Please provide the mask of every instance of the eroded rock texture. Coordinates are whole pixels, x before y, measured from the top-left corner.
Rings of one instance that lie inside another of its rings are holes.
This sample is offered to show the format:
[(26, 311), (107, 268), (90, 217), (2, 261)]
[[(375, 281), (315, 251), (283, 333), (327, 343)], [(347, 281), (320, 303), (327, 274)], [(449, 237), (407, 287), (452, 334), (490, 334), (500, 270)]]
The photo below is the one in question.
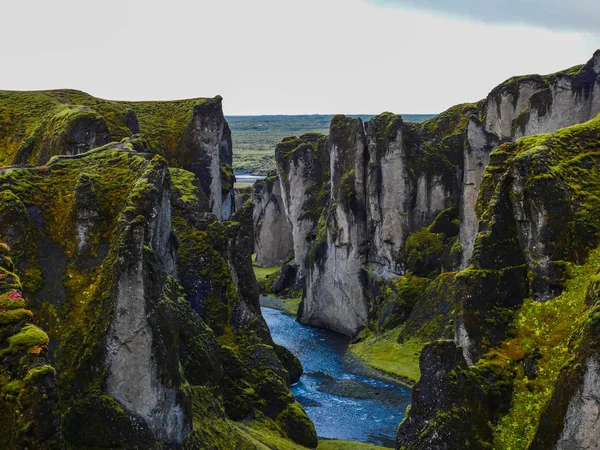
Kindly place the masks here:
[(292, 231), (285, 212), (280, 181), (276, 174), (269, 174), (268, 178), (256, 182), (253, 187), (252, 202), (254, 206), (254, 216), (256, 263), (264, 267), (271, 267), (283, 264), (292, 258), (294, 250)]
[[(475, 204), (485, 186), (484, 174), (492, 175), (490, 156), (502, 143), (542, 132), (550, 132), (593, 119), (600, 111), (599, 83), (600, 51), (587, 64), (552, 75), (515, 77), (500, 85), (479, 103), (458, 105), (422, 124), (405, 123), (400, 116), (388, 113), (373, 118), (358, 133), (363, 136), (360, 145), (355, 143), (355, 129), (338, 129), (339, 124), (353, 119), (336, 117), (331, 126), (329, 142), (311, 146), (301, 138), (289, 138), (278, 146), (278, 175), (281, 180), (286, 214), (291, 225), (299, 279), (306, 280), (304, 304), (300, 311), (301, 320), (353, 335), (369, 321), (365, 311), (373, 311), (373, 298), (362, 293), (370, 281), (365, 279), (367, 271), (372, 279), (392, 279), (405, 276), (407, 272), (431, 278), (441, 273), (480, 265), (476, 248), (477, 234), (481, 231), (483, 210)], [(507, 252), (513, 260), (500, 262), (496, 267), (528, 265), (534, 273), (534, 296), (541, 300), (552, 298), (559, 292), (560, 264), (552, 263), (550, 253), (546, 210), (527, 201), (529, 189), (524, 178), (531, 167), (524, 160), (522, 167), (515, 170), (515, 181), (504, 180), (511, 189), (500, 215), (503, 226), (517, 228), (519, 245), (524, 251), (521, 257), (507, 247), (494, 257), (501, 258)], [(352, 155), (353, 163), (339, 169), (339, 148), (344, 148), (344, 159)], [(351, 190), (338, 189), (341, 178), (353, 178)], [(514, 302), (525, 293), (519, 288), (513, 288)], [(559, 186), (553, 186), (554, 197), (564, 198)], [(459, 334), (464, 342), (468, 330), (459, 327)], [(486, 197), (488, 203), (497, 197), (492, 194)], [(358, 209), (345, 208), (353, 202)], [(527, 276), (516, 271), (517, 278)], [(493, 268), (484, 262), (485, 269)]]
[[(66, 155), (63, 147), (45, 166), (0, 169), (0, 241), (11, 245), (10, 258), (3, 256), (0, 280), (11, 285), (0, 290), (0, 373), (3, 448), (91, 448), (156, 449), (177, 448), (254, 449), (262, 446), (234, 421), (251, 420), (268, 430), (264, 433), (308, 447), (316, 447), (315, 428), (288, 389), (302, 371), (296, 358), (274, 345), (259, 308), (258, 289), (251, 262), (254, 245), (252, 204), (247, 204), (235, 213), (225, 205), (232, 178), (226, 159), (231, 157), (227, 125), (222, 116), (219, 98), (191, 106), (188, 101), (166, 107), (171, 114), (183, 111), (185, 137), (173, 144), (171, 135), (149, 128), (154, 104), (135, 104), (140, 131), (153, 130), (149, 136), (136, 135), (81, 153)], [(44, 94), (53, 98), (64, 96), (77, 100), (81, 94), (69, 91)], [(121, 129), (118, 123), (107, 121), (111, 133)], [(122, 117), (132, 128), (132, 114)], [(219, 220), (233, 213), (230, 221)]]

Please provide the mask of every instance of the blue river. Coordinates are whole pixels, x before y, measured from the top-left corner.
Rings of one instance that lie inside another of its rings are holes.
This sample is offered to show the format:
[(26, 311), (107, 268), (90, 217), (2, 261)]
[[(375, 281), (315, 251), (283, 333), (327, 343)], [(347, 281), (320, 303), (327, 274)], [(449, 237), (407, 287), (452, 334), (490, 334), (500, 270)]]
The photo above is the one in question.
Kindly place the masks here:
[(271, 332), (274, 341), (292, 351), (300, 360), (304, 369), (304, 373), (299, 382), (292, 386), (292, 392), (314, 423), (319, 437), (358, 441), (389, 447), (393, 447), (397, 428), (411, 399), (411, 391), (403, 386), (381, 378), (350, 354), (348, 350), (348, 338), (333, 332), (300, 324), (292, 317), (278, 310), (263, 307), (262, 312)]

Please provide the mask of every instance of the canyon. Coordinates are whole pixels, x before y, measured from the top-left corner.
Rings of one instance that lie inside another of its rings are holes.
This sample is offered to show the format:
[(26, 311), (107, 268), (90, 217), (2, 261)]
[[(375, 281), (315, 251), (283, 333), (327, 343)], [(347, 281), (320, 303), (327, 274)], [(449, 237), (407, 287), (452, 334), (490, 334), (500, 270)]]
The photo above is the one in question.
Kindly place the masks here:
[[(336, 114), (327, 134), (309, 133), (284, 138), (274, 149), (276, 170), (243, 192), (234, 186), (232, 138), (220, 97), (164, 102), (122, 102), (99, 99), (75, 90), (21, 92), (0, 90), (0, 438), (5, 449), (177, 448), (188, 449), (289, 449), (318, 447), (317, 429), (291, 391), (302, 375), (301, 363), (291, 351), (274, 342), (260, 307), (260, 294), (300, 298), (297, 321), (346, 335), (356, 354), (412, 389), (412, 398), (396, 434), (397, 449), (516, 448), (543, 449), (594, 448), (598, 441), (600, 260), (600, 50), (586, 64), (553, 74), (512, 77), (476, 103), (459, 105), (417, 124), (387, 111), (368, 120)], [(275, 266), (274, 272), (257, 282), (256, 269)]]

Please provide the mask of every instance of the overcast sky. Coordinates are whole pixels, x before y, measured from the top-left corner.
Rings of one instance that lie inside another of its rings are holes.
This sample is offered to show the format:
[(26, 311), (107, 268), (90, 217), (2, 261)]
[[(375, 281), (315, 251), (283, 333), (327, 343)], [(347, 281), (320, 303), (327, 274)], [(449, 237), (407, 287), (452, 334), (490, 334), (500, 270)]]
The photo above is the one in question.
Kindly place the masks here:
[(0, 7), (0, 89), (19, 90), (74, 88), (107, 99), (151, 100), (223, 95), (225, 114), (379, 113), (386, 110), (401, 113), (437, 113), (457, 103), (480, 100), (496, 85), (513, 75), (529, 73), (549, 73), (586, 62), (600, 45), (600, 1), (596, 0), (156, 0), (105, 0), (97, 3), (78, 0), (2, 0)]

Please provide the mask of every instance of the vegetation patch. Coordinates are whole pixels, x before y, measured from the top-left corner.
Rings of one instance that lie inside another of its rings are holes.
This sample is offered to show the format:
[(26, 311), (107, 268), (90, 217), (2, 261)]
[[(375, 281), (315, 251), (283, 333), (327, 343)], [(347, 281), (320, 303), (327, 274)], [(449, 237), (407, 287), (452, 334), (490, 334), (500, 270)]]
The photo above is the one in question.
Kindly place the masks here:
[(400, 378), (411, 384), (419, 380), (420, 376), (419, 361), (420, 354), (427, 341), (416, 338), (411, 338), (407, 339), (402, 343), (398, 343), (398, 339), (402, 326), (395, 329), (376, 335), (371, 335), (360, 342), (350, 345), (350, 349), (353, 354), (365, 361), (369, 366)]
[[(585, 302), (586, 294), (589, 284), (596, 274), (600, 265), (600, 249), (596, 249), (591, 254), (586, 264), (582, 266), (571, 265), (570, 270), (570, 278), (563, 293), (554, 299), (543, 303), (528, 298), (516, 315), (510, 337), (496, 350), (485, 356), (486, 360), (516, 366), (516, 373), (513, 397), (509, 413), (501, 418), (497, 426), (494, 441), (494, 448), (519, 449), (528, 447), (534, 437), (542, 411), (551, 397), (561, 368), (571, 360), (570, 342), (582, 327), (588, 315), (588, 307)], [(535, 377), (530, 379), (525, 373), (525, 359), (534, 356), (537, 366)]]
[(370, 444), (351, 441), (337, 440), (321, 439), (317, 448), (317, 450), (351, 450), (355, 449), (358, 450), (380, 450), (386, 448)]

